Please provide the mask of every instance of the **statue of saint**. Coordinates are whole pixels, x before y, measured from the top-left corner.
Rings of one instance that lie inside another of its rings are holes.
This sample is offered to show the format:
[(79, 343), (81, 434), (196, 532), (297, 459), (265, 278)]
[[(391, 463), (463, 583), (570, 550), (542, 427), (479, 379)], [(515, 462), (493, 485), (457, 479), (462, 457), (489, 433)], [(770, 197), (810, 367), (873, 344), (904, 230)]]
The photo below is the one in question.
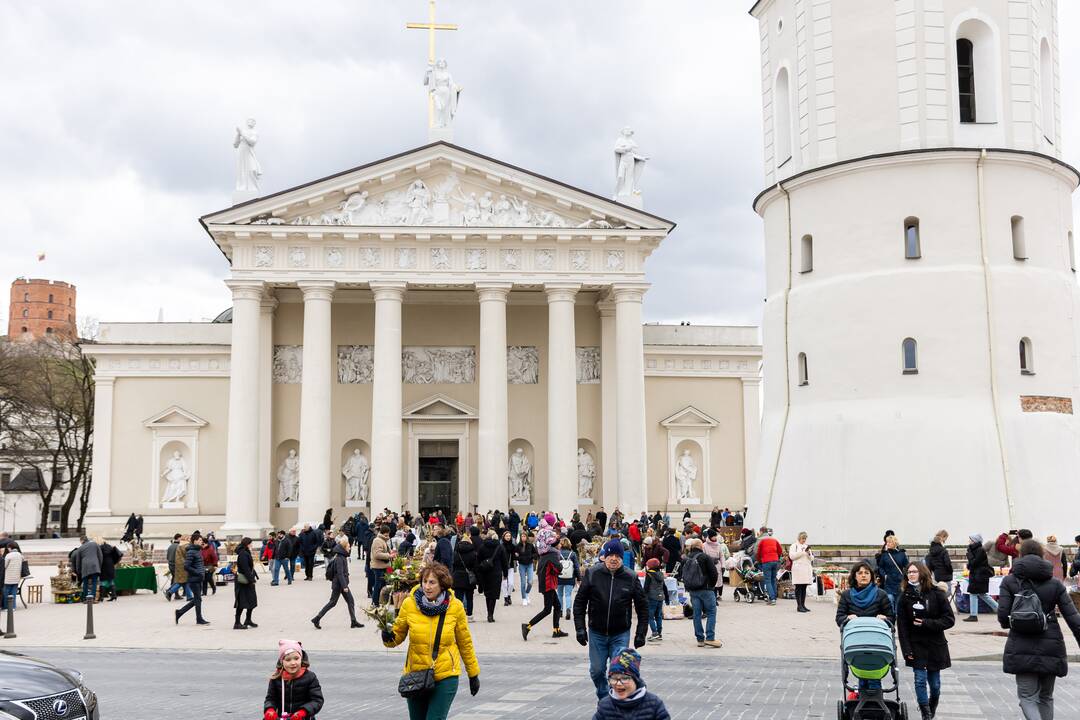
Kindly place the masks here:
[(346, 501), (367, 502), (368, 486), (368, 480), (370, 468), (367, 458), (363, 455), (359, 449), (355, 449), (342, 469), (342, 473), (346, 479)]
[(424, 84), (427, 88), (433, 104), (433, 114), (432, 123), (434, 128), (450, 128), (457, 111), (457, 107), (462, 88), (454, 83), (445, 59), (440, 59), (429, 65), (425, 75)]
[(638, 192), (638, 184), (646, 162), (648, 158), (639, 154), (637, 142), (634, 138), (634, 131), (629, 128), (623, 128), (615, 144), (615, 168), (616, 180), (615, 199), (632, 196)]
[(190, 477), (186, 464), (180, 451), (174, 451), (161, 477), (167, 482), (162, 499), (162, 503), (183, 502), (187, 494), (187, 484)]
[(681, 500), (693, 497), (693, 484), (697, 476), (698, 470), (689, 450), (684, 450), (677, 462), (675, 469), (675, 476), (678, 494), (678, 498)]
[(578, 463), (578, 495), (579, 499), (592, 498), (594, 484), (596, 472), (594, 460), (590, 454), (583, 448), (579, 447), (577, 459)]
[(511, 457), (509, 462), (508, 477), (511, 500), (527, 503), (531, 502), (531, 464), (520, 446)]
[(296, 450), (290, 449), (288, 455), (277, 470), (277, 479), (279, 483), (279, 503), (297, 501), (298, 497), (299, 475), (299, 459)]
[(254, 149), (258, 139), (258, 135), (255, 129), (256, 122), (254, 118), (249, 118), (244, 127), (237, 127), (233, 145), (237, 150), (237, 173), (235, 190), (240, 191), (258, 191), (258, 185), (262, 172), (261, 167), (254, 153)]
[(431, 193), (423, 181), (418, 179), (411, 184), (406, 193), (405, 199), (409, 209), (408, 212), (407, 225), (422, 225), (430, 219), (430, 205)]

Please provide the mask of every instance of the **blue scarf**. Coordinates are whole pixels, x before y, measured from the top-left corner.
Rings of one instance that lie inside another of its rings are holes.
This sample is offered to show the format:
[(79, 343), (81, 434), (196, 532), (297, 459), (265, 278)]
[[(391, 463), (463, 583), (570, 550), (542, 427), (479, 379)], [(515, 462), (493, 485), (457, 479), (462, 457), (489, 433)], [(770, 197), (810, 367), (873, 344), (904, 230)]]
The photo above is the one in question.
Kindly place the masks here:
[(431, 616), (435, 616), (445, 614), (449, 606), (450, 596), (448, 592), (444, 591), (437, 597), (435, 601), (429, 601), (419, 585), (414, 592), (414, 597), (417, 607), (424, 615)]
[(867, 586), (860, 590), (853, 588), (849, 589), (849, 599), (858, 609), (866, 609), (876, 600), (878, 587), (870, 582)]

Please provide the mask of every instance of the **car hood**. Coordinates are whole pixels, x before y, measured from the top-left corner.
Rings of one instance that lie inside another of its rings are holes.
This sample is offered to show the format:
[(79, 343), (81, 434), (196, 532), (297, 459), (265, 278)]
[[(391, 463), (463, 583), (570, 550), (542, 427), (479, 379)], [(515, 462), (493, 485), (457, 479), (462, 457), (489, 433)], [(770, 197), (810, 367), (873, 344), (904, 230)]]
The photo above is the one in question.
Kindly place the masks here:
[(79, 681), (71, 671), (63, 670), (43, 661), (8, 651), (0, 651), (0, 701), (15, 700), (45, 696), (73, 689), (79, 687)]

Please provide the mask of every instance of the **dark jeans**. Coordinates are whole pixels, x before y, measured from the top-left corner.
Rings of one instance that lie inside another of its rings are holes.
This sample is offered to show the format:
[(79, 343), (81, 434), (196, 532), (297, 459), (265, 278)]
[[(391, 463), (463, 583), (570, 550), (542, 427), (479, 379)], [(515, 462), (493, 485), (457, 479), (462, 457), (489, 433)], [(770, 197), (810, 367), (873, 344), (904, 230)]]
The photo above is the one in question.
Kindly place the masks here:
[(654, 599), (648, 600), (648, 617), (650, 630), (655, 635), (662, 635), (663, 619), (662, 609), (664, 604), (662, 600)]
[(467, 616), (471, 618), (473, 613), (474, 593), (474, 589), (471, 587), (461, 589), (455, 588), (454, 590), (455, 594), (462, 602)]
[(382, 588), (385, 586), (386, 570), (382, 569), (372, 568), (371, 573), (372, 573), (371, 580), (372, 600), (373, 604), (378, 605)]
[(96, 600), (100, 575), (98, 574), (92, 574), (82, 578), (81, 587), (84, 601), (89, 598)]
[(305, 554), (304, 555), (302, 560), (306, 579), (311, 581), (313, 577), (313, 571), (315, 559), (315, 553)]
[(409, 720), (444, 720), (448, 717), (449, 711), (458, 689), (459, 676), (451, 676), (436, 682), (432, 693), (406, 699), (409, 716)]
[(190, 609), (194, 607), (197, 622), (202, 622), (204, 619), (202, 615), (202, 578), (195, 580), (189, 580), (187, 584), (187, 590), (190, 594), (191, 598), (188, 603), (178, 610), (177, 614), (180, 618)]
[[(693, 624), (695, 636), (698, 642), (706, 640), (711, 641), (715, 639), (715, 632), (717, 604), (714, 589), (689, 591), (693, 612)], [(705, 620), (704, 627), (702, 622), (703, 616)]]
[(203, 581), (202, 592), (204, 596), (210, 592), (216, 595), (216, 587), (214, 581), (214, 576), (215, 570), (210, 568), (205, 570)]
[(779, 563), (776, 561), (771, 562), (761, 563), (760, 568), (764, 575), (764, 582), (770, 601), (775, 601), (777, 596), (777, 575)]
[(314, 619), (321, 620), (324, 615), (337, 605), (339, 598), (343, 597), (346, 603), (351, 620), (353, 623), (357, 622), (355, 611), (355, 604), (351, 592), (346, 589), (344, 591), (334, 584), (330, 598), (328, 602), (319, 612)]
[(598, 700), (608, 695), (609, 687), (607, 676), (607, 672), (610, 661), (619, 655), (622, 650), (629, 647), (630, 637), (630, 630), (613, 635), (603, 635), (589, 629), (588, 634), (588, 645), (590, 664), (590, 676), (594, 683)]
[(913, 668), (915, 694), (919, 705), (929, 705), (931, 697), (940, 697), (941, 685), (940, 671), (931, 671), (921, 668)]
[(543, 596), (544, 600), (544, 608), (527, 623), (531, 627), (537, 625), (542, 619), (550, 613), (552, 614), (554, 630), (558, 630), (560, 626), (560, 618), (562, 611), (558, 596), (558, 590), (549, 590), (544, 592)]

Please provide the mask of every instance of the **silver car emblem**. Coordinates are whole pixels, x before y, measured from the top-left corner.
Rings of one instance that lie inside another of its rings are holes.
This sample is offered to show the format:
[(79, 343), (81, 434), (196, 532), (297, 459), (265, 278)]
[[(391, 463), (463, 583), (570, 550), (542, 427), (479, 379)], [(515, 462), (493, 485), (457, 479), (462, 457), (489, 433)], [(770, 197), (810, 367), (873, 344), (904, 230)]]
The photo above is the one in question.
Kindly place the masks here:
[(68, 705), (63, 699), (59, 699), (53, 702), (53, 710), (55, 714), (59, 717), (64, 717), (68, 712)]

